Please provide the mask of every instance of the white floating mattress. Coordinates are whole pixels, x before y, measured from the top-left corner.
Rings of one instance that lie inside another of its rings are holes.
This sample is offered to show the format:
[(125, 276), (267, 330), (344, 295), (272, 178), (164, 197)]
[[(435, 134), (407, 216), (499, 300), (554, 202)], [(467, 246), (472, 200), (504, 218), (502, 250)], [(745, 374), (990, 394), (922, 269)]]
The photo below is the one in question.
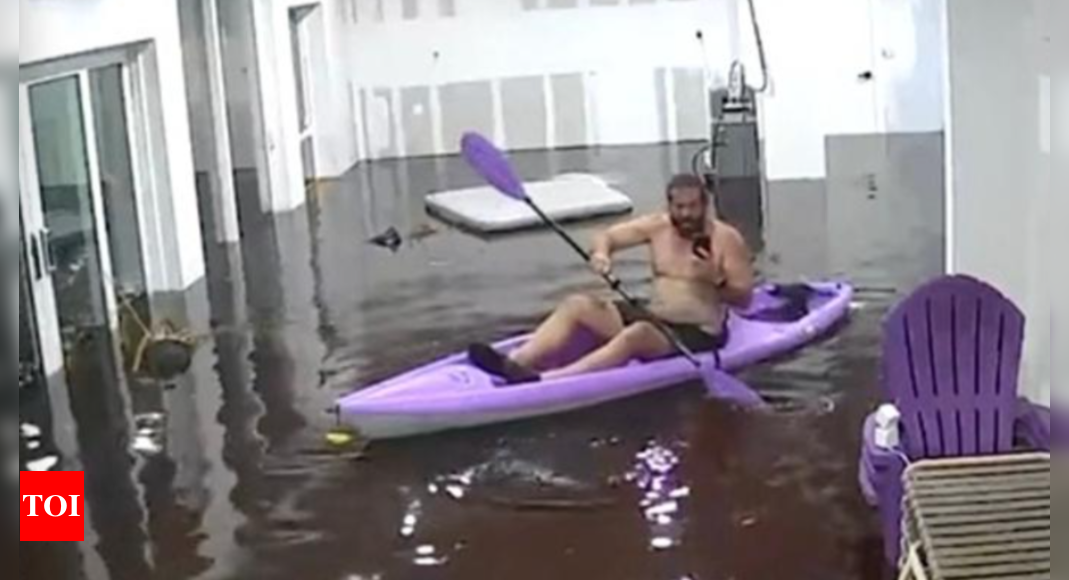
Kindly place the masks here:
[[(487, 186), (432, 194), (427, 199), (427, 208), (430, 213), (459, 226), (483, 233), (499, 233), (541, 225), (541, 220), (525, 203), (509, 198), (491, 187)], [(526, 183), (528, 195), (550, 216), (559, 221), (574, 221), (630, 212), (634, 208), (632, 200), (624, 193), (612, 188), (603, 180), (593, 175), (581, 174), (569, 174), (557, 177), (551, 181)]]

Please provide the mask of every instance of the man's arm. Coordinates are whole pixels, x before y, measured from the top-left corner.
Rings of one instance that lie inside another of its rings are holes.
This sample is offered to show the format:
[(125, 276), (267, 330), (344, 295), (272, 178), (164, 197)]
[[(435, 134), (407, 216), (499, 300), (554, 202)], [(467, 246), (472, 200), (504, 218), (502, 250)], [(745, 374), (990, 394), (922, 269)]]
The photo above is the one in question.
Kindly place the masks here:
[(724, 279), (720, 291), (721, 298), (731, 306), (744, 309), (749, 307), (752, 302), (756, 276), (753, 265), (753, 255), (743, 237), (737, 230), (731, 229), (723, 238), (723, 271)]
[(602, 232), (595, 236), (592, 251), (593, 256), (598, 257), (610, 258), (614, 253), (627, 250), (650, 242), (658, 220), (659, 216), (647, 216), (628, 221), (614, 226)]

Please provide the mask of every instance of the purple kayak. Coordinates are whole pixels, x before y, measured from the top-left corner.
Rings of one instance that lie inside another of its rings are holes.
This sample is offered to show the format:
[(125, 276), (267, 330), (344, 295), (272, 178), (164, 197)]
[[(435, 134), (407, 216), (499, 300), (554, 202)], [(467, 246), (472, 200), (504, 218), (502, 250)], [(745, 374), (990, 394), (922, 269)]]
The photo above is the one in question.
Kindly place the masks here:
[[(696, 368), (682, 356), (650, 362), (638, 362), (613, 370), (519, 386), (503, 387), (500, 380), (472, 366), (465, 353), (460, 353), (344, 397), (338, 402), (342, 420), (368, 439), (399, 438), (520, 420), (572, 411), (681, 384), (697, 378)], [(731, 313), (730, 319), (731, 341), (720, 353), (724, 370), (735, 371), (803, 347), (827, 332), (848, 315), (854, 289), (845, 283), (813, 283), (798, 316), (783, 315), (786, 300), (779, 296), (774, 285), (760, 288), (750, 309)], [(579, 337), (557, 363), (563, 364), (576, 359), (597, 345), (590, 338)], [(529, 337), (525, 335), (494, 345), (504, 353), (520, 347)], [(711, 363), (714, 355), (706, 355)]]

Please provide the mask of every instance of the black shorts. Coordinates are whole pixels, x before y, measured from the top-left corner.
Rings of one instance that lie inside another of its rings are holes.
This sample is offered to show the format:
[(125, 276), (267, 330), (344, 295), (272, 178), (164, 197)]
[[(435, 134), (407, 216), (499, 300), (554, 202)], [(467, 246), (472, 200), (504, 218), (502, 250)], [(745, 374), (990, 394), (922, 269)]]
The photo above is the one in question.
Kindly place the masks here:
[(658, 322), (672, 330), (687, 348), (697, 353), (710, 352), (722, 350), (728, 343), (730, 338), (729, 332), (726, 325), (720, 335), (713, 335), (704, 330), (701, 326), (692, 324), (680, 324), (661, 321), (644, 308), (639, 308), (625, 301), (618, 301), (613, 303), (621, 314), (625, 327), (640, 322)]

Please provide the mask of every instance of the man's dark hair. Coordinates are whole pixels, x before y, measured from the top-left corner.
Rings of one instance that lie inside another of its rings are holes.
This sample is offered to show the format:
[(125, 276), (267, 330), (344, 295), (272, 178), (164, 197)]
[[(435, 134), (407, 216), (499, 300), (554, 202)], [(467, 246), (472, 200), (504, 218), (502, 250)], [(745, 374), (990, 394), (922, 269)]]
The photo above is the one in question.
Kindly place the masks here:
[[(696, 189), (706, 194), (706, 185), (703, 179), (696, 175), (692, 174), (680, 174), (673, 177), (669, 183), (666, 192), (667, 196), (671, 198), (674, 191), (682, 189)], [(707, 195), (704, 199), (708, 201)]]

